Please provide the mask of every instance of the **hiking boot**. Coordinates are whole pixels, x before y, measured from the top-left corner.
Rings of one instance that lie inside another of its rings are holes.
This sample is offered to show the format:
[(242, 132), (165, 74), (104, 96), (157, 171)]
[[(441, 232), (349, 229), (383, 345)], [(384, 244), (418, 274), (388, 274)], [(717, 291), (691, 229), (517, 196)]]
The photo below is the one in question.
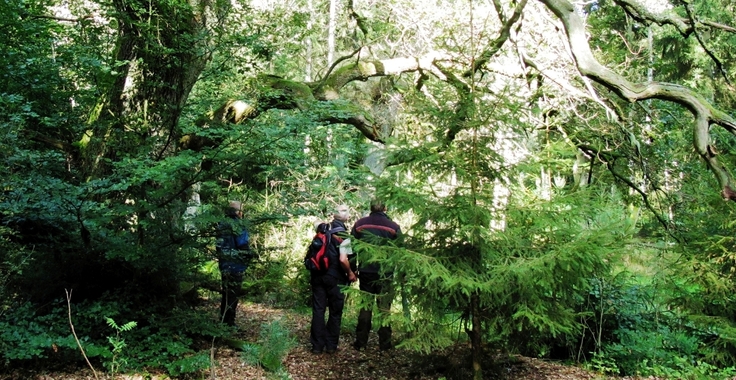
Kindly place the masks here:
[(361, 346), (358, 342), (354, 342), (352, 346), (355, 350), (359, 351), (363, 351), (365, 350), (365, 346)]
[(315, 348), (317, 347), (313, 348), (312, 348), (311, 352), (314, 354), (321, 354), (323, 351), (323, 349), (319, 348)]

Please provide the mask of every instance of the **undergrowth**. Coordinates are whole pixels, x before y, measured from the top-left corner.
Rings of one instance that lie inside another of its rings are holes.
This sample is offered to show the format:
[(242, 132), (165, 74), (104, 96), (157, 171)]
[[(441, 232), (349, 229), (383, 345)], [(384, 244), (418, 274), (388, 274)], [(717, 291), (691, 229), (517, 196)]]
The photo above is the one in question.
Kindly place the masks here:
[(263, 324), (261, 328), (258, 343), (248, 343), (243, 346), (243, 350), (242, 357), (248, 364), (261, 366), (268, 371), (276, 373), (282, 370), (283, 359), (291, 348), (297, 344), (288, 329), (279, 318), (271, 322)]

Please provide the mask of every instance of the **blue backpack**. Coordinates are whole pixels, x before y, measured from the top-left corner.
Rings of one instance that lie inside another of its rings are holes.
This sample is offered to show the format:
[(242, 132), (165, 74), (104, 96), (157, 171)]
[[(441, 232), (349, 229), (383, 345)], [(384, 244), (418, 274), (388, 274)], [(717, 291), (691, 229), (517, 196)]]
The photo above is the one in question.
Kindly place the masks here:
[(242, 264), (246, 263), (251, 257), (251, 253), (249, 247), (249, 235), (246, 229), (239, 234), (235, 234), (230, 223), (223, 222), (218, 225), (219, 235), (216, 246), (218, 256), (221, 262), (226, 262)]

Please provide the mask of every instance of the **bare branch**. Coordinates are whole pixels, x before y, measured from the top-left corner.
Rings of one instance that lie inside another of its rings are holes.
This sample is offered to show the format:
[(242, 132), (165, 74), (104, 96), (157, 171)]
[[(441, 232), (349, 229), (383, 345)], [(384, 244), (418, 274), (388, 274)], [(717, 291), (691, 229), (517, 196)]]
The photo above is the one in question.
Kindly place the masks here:
[(75, 331), (72, 321), (71, 305), (70, 303), (71, 298), (72, 290), (67, 290), (65, 289), (67, 301), (68, 313), (68, 318), (70, 327), (74, 338), (87, 364), (93, 372), (95, 379), (99, 379), (98, 375), (94, 368), (90, 362), (80, 341)]
[(614, 0), (614, 2), (623, 8), (626, 13), (637, 21), (647, 25), (654, 23), (661, 25), (671, 25), (675, 27), (682, 36), (687, 37), (691, 34), (695, 34), (696, 39), (700, 45), (714, 62), (723, 77), (729, 85), (731, 84), (721, 62), (707, 46), (698, 30), (698, 26), (706, 26), (722, 30), (736, 34), (736, 28), (726, 25), (709, 21), (701, 21), (696, 18), (690, 3), (686, 1), (682, 2), (688, 17), (686, 18), (681, 17), (671, 12), (665, 13), (654, 13), (649, 11), (646, 7), (634, 0)]
[(648, 25), (652, 23), (655, 23), (661, 26), (668, 25), (675, 27), (680, 34), (686, 37), (693, 31), (693, 27), (689, 20), (682, 18), (675, 14), (669, 13), (662, 14), (650, 12), (646, 7), (634, 0), (614, 0), (615, 3), (621, 7), (627, 14), (635, 20), (643, 24)]
[(314, 90), (319, 90), (325, 83), (325, 82), (330, 76), (334, 69), (341, 63), (351, 58), (360, 52), (363, 48), (362, 46), (347, 55), (340, 57), (332, 63), (324, 77), (319, 83)]
[[(702, 25), (732, 33), (736, 33), (736, 28), (731, 26), (707, 20), (696, 20), (694, 17), (684, 18), (672, 12), (669, 12), (660, 14), (651, 12), (644, 6), (635, 0), (614, 0), (614, 2), (622, 8), (630, 17), (643, 24), (647, 25), (655, 23), (661, 26), (668, 25), (674, 26), (680, 34), (687, 37), (692, 32), (700, 25)], [(687, 12), (689, 4), (685, 3)]]
[[(511, 28), (521, 19), (521, 15), (527, 3), (527, 0), (521, 0), (517, 5), (512, 15), (503, 25), (499, 32), (499, 36), (491, 43), (487, 49), (482, 52), (478, 59), (474, 61), (470, 70), (466, 71), (463, 75), (463, 77), (468, 77), (474, 74), (490, 60), (503, 46), (510, 37)], [(502, 17), (502, 11), (498, 8), (499, 17)]]
[(554, 75), (554, 73), (541, 68), (537, 62), (528, 57), (524, 52), (518, 51), (524, 64), (525, 65), (534, 69), (540, 73), (544, 77), (549, 79), (561, 88), (568, 94), (574, 97), (579, 97), (589, 99), (591, 99), (589, 95), (583, 91), (574, 86), (565, 79), (558, 76)]
[(33, 15), (27, 14), (29, 15), (25, 15), (30, 19), (47, 19), (56, 21), (63, 22), (77, 23), (86, 20), (94, 19), (94, 15), (87, 15), (83, 17), (79, 18), (68, 18), (55, 16), (43, 15)]
[(723, 24), (710, 21), (706, 20), (705, 21), (701, 20), (700, 23), (715, 29), (719, 29), (725, 31), (733, 33), (736, 33), (736, 28)]
[(686, 87), (670, 83), (658, 82), (634, 83), (610, 69), (600, 64), (593, 55), (587, 40), (583, 20), (579, 17), (571, 3), (566, 0), (539, 0), (562, 21), (576, 65), (581, 74), (608, 88), (622, 98), (632, 103), (647, 99), (658, 99), (670, 101), (681, 105), (689, 110), (693, 115), (695, 120), (694, 124), (693, 143), (695, 150), (705, 161), (708, 167), (714, 174), (722, 189), (728, 187), (732, 189), (736, 188), (736, 184), (730, 171), (719, 162), (710, 143), (709, 129), (711, 124), (719, 125), (731, 133), (736, 135), (736, 121), (726, 113), (713, 106), (698, 93)]
[(335, 99), (339, 97), (338, 93), (347, 84), (354, 81), (364, 81), (370, 78), (375, 77), (398, 75), (405, 73), (418, 71), (421, 69), (432, 71), (433, 67), (433, 63), (437, 57), (433, 56), (425, 57), (410, 57), (379, 60), (361, 60), (341, 67), (337, 69), (328, 77), (324, 81), (323, 85), (319, 86), (314, 96), (318, 99), (323, 100)]
[[(696, 27), (694, 28), (694, 32), (696, 39), (700, 45), (708, 55), (714, 62), (718, 70), (728, 85), (731, 84), (729, 80), (726, 72), (721, 62), (715, 55), (706, 45), (703, 39), (701, 34)], [(692, 8), (691, 4), (684, 2), (686, 11), (692, 25), (696, 25), (696, 20)]]
[[(352, 125), (371, 141), (382, 142), (388, 136), (382, 136), (380, 127), (376, 125), (368, 110), (348, 101), (334, 102), (341, 99), (340, 92), (344, 86), (353, 81), (364, 81), (370, 78), (400, 75), (404, 73), (425, 71), (441, 75), (433, 64), (437, 57), (430, 56), (418, 58), (413, 57), (378, 60), (358, 60), (338, 68), (318, 84), (298, 82), (271, 75), (263, 75), (256, 78), (255, 82), (256, 92), (250, 100), (229, 100), (216, 110), (198, 120), (196, 124), (203, 128), (210, 123), (227, 123), (238, 124), (257, 117), (266, 109), (297, 109), (303, 111), (310, 110), (319, 122), (338, 123)], [(205, 146), (219, 145), (216, 141), (209, 140), (195, 134), (191, 134), (183, 137), (179, 142), (180, 148), (197, 150)]]

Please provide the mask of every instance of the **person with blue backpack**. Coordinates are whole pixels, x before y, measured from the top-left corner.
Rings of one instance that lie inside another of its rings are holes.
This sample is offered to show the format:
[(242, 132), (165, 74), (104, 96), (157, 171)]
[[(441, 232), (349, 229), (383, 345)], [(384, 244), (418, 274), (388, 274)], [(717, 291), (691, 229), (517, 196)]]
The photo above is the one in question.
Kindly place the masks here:
[[(338, 346), (342, 315), (345, 301), (345, 297), (340, 288), (357, 279), (348, 260), (349, 241), (345, 224), (349, 217), (349, 209), (344, 204), (336, 207), (333, 217), (333, 221), (329, 223), (321, 223), (317, 225), (317, 232), (310, 245), (305, 260), (305, 266), (310, 272), (310, 283), (312, 291), (312, 316), (310, 332), (310, 342), (312, 346), (312, 353), (317, 354), (324, 352), (331, 354), (336, 352)], [(328, 310), (329, 315), (325, 323), (325, 316)]]
[(216, 248), (222, 282), (220, 313), (220, 321), (230, 326), (235, 326), (235, 319), (238, 302), (238, 296), (242, 287), (245, 272), (252, 256), (250, 251), (248, 230), (242, 225), (243, 214), (241, 201), (230, 201), (226, 213), (227, 219), (217, 224), (218, 236)]

